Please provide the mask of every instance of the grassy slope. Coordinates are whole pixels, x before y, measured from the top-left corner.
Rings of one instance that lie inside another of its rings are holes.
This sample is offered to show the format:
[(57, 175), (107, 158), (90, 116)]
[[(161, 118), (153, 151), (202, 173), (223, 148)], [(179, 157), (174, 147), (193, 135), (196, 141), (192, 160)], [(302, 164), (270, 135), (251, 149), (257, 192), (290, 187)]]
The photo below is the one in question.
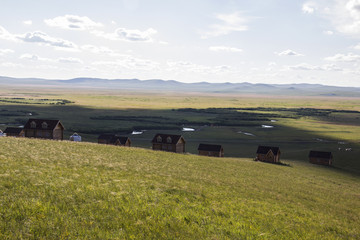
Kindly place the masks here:
[(276, 239), (360, 239), (360, 177), (342, 172), (335, 169), (292, 161), (290, 166), (273, 165), (244, 159), (227, 158), (222, 159), (158, 152), (142, 149), (107, 146), (88, 143), (78, 143), (25, 139), (0, 138), (0, 239), (36, 238), (53, 239), (142, 239)]

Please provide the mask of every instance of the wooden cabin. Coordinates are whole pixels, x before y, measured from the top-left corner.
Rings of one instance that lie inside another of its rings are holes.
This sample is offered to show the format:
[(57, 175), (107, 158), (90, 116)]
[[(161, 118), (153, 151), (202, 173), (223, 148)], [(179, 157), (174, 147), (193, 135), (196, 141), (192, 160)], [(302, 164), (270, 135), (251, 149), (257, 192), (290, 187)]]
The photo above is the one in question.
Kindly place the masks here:
[(184, 139), (181, 135), (158, 134), (156, 134), (153, 139), (152, 142), (152, 149), (155, 150), (160, 150), (164, 151), (180, 153), (184, 153), (185, 151), (185, 143), (186, 143)]
[(130, 138), (126, 137), (122, 137), (114, 134), (103, 134), (98, 137), (98, 143), (101, 144), (106, 144), (120, 146), (124, 146), (131, 147), (131, 142)]
[(274, 163), (276, 163), (280, 162), (280, 155), (281, 153), (279, 147), (262, 146), (258, 146), (257, 152), (256, 153), (257, 155), (256, 160), (259, 161)]
[(29, 119), (25, 125), (24, 127), (25, 137), (34, 138), (52, 139), (57, 140), (63, 140), (64, 127), (60, 121), (60, 120), (38, 119)]
[(6, 136), (11, 137), (25, 137), (25, 132), (23, 128), (9, 127), (8, 127), (4, 130), (4, 134), (6, 134)]
[(200, 155), (205, 156), (220, 157), (224, 157), (224, 151), (222, 146), (221, 145), (205, 144), (199, 144), (198, 148), (199, 154)]
[(309, 154), (309, 162), (314, 164), (327, 165), (332, 165), (333, 157), (333, 156), (331, 152), (317, 151), (310, 151)]

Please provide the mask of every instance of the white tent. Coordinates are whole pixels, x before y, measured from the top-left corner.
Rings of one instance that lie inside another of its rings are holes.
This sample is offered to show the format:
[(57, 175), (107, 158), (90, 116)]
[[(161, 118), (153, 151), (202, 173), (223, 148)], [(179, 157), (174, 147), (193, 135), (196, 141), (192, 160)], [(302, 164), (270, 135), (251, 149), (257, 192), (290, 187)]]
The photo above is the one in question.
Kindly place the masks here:
[(70, 141), (81, 142), (81, 136), (79, 135), (75, 132), (74, 134), (70, 136)]
[(6, 136), (5, 132), (4, 134), (3, 132), (0, 128), (0, 137)]

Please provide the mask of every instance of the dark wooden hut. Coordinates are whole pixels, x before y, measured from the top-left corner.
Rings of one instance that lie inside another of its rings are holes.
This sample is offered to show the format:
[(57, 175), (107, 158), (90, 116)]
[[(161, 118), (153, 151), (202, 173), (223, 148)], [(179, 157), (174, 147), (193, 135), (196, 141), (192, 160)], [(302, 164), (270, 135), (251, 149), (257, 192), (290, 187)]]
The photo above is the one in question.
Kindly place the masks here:
[(64, 127), (60, 121), (60, 120), (38, 119), (29, 119), (25, 125), (24, 127), (25, 137), (36, 138), (52, 139), (57, 140), (63, 140)]
[(280, 155), (281, 153), (279, 147), (263, 146), (258, 146), (257, 152), (256, 153), (257, 155), (256, 160), (265, 162), (276, 163), (280, 162)]
[(310, 151), (309, 154), (309, 162), (314, 164), (327, 165), (332, 165), (333, 157), (332, 153), (331, 152), (317, 151)]
[(222, 146), (221, 145), (207, 144), (199, 144), (198, 148), (199, 154), (200, 155), (205, 156), (220, 157), (224, 157), (224, 151)]
[(25, 137), (25, 132), (23, 128), (13, 127), (8, 127), (4, 130), (4, 134), (6, 134), (6, 136), (15, 137)]
[(130, 138), (126, 137), (122, 137), (114, 134), (103, 134), (98, 137), (98, 143), (101, 144), (106, 144), (120, 146), (124, 146), (131, 147), (131, 142)]
[(180, 135), (160, 134), (156, 134), (153, 139), (152, 142), (152, 149), (155, 150), (159, 150), (171, 152), (181, 153), (185, 152), (185, 142), (184, 138)]

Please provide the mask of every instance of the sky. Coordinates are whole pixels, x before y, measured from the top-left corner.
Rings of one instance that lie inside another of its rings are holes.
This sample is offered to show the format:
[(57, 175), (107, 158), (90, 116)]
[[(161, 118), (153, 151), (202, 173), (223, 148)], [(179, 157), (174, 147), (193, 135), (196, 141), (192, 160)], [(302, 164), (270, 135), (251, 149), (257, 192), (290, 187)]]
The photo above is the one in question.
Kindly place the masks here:
[(360, 87), (360, 0), (315, 0), (311, 1), (293, 0), (135, 0), (1, 0), (0, 5), (0, 76), (26, 78), (69, 79), (79, 77), (87, 77), (111, 79), (153, 79), (174, 80), (184, 82), (242, 82), (276, 84), (305, 83)]

